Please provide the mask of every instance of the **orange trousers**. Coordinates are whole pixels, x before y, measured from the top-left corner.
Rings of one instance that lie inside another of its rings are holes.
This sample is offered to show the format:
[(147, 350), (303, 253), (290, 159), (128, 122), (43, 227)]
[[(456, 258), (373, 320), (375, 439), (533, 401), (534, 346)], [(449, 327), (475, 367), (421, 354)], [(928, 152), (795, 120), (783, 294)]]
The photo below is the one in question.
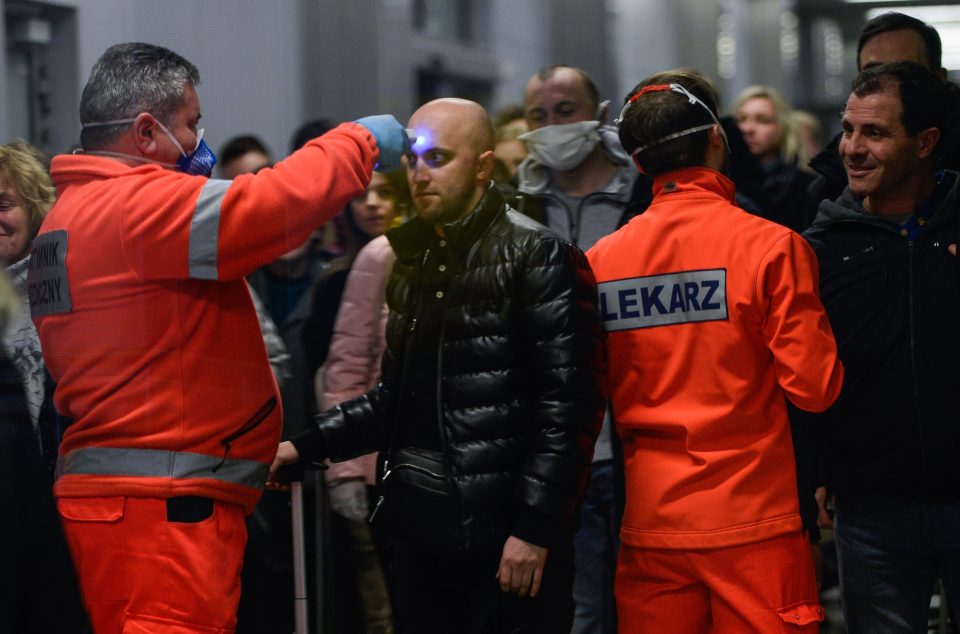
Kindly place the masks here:
[(199, 521), (172, 521), (168, 519), (167, 500), (158, 498), (104, 497), (100, 498), (59, 498), (57, 504), (78, 576), (83, 601), (96, 634), (227, 634), (235, 631), (237, 606), (240, 595), (240, 574), (246, 538), (244, 515), (240, 506), (213, 501), (212, 514)]
[(713, 633), (817, 633), (824, 614), (819, 602), (808, 538), (802, 533), (791, 534), (741, 546), (695, 550), (644, 549), (621, 544), (615, 588), (620, 634), (679, 632), (686, 634)]

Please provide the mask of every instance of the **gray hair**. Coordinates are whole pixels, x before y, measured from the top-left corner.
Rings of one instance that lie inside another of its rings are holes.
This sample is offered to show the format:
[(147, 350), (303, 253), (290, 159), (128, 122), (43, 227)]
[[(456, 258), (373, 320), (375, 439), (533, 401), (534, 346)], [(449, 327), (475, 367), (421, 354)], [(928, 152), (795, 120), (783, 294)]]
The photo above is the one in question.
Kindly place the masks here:
[[(192, 63), (172, 51), (159, 46), (143, 43), (125, 43), (109, 47), (95, 64), (81, 97), (79, 112), (81, 124), (131, 119), (144, 112), (148, 112), (166, 126), (171, 115), (182, 103), (187, 84), (196, 85), (200, 82), (198, 70)], [(86, 149), (98, 148), (110, 143), (127, 128), (128, 124), (84, 128), (81, 132), (81, 145)]]

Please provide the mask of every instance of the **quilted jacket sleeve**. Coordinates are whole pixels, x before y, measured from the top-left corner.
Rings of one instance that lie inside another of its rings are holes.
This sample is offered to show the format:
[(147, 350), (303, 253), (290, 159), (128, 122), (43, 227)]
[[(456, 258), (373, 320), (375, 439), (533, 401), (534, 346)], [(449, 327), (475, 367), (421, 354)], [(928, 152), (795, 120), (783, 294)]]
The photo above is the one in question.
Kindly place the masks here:
[(515, 536), (535, 544), (549, 545), (560, 529), (567, 524), (582, 495), (606, 402), (602, 378), (605, 368), (604, 335), (598, 314), (596, 281), (584, 255), (572, 245), (555, 238), (540, 239), (530, 254), (520, 275), (518, 295), (522, 339), (528, 361), (525, 402), (530, 429), (527, 454), (518, 481), (517, 496), (520, 508), (513, 532)]

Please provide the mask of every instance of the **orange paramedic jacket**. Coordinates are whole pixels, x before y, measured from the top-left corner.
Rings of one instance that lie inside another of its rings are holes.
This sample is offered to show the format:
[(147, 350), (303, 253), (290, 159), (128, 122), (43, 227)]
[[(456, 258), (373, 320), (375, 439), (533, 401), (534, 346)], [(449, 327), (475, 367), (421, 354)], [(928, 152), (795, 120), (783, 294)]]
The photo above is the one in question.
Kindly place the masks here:
[(282, 430), (279, 397), (244, 276), (308, 240), (309, 234), (365, 189), (378, 154), (375, 138), (362, 126), (345, 123), (269, 169), (227, 181), (187, 175), (150, 164), (130, 167), (114, 159), (82, 154), (55, 157), (51, 171), (59, 196), (34, 243), (27, 289), (46, 364), (57, 383), (55, 402), (58, 412), (75, 420), (67, 429), (60, 450), (54, 494), (61, 497), (112, 496), (165, 497), (194, 494), (243, 505), (249, 512), (257, 501)]
[(818, 296), (818, 266), (812, 250), (798, 234), (733, 206), (734, 186), (725, 176), (705, 168), (686, 168), (657, 176), (651, 206), (621, 229), (599, 241), (587, 254), (597, 278), (609, 355), (608, 383), (613, 414), (624, 445), (627, 499), (621, 534), (623, 542), (634, 547), (692, 549), (740, 545), (800, 530), (793, 449), (784, 396), (804, 410), (822, 411), (839, 395), (843, 373), (828, 320)]

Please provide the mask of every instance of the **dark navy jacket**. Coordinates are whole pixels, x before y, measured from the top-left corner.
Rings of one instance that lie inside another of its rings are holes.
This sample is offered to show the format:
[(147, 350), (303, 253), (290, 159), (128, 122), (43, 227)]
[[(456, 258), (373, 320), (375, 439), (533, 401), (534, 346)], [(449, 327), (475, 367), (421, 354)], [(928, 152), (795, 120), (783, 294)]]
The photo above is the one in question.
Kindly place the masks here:
[(848, 188), (836, 202), (824, 201), (814, 226), (804, 233), (819, 258), (822, 298), (838, 342), (839, 354), (846, 370), (845, 386), (837, 402), (826, 414), (828, 482), (840, 496), (880, 493), (902, 498), (936, 501), (960, 501), (956, 464), (960, 449), (960, 429), (956, 393), (960, 380), (960, 265), (947, 246), (958, 242), (958, 211), (960, 207), (957, 172), (945, 172), (923, 224), (912, 221), (910, 232), (866, 212)]

